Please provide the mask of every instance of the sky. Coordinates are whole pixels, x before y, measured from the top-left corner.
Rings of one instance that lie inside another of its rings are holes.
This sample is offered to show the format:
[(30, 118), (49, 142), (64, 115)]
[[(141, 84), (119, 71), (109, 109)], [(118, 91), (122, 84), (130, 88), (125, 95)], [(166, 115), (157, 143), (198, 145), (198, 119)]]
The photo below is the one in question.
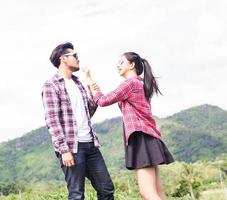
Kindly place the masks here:
[[(153, 114), (159, 117), (166, 117), (185, 109), (202, 104), (213, 104), (227, 111), (227, 0), (198, 0), (194, 1), (182, 0), (142, 0), (138, 1), (126, 0), (111, 0), (107, 1), (101, 0), (67, 0), (63, 1), (57, 0), (40, 1), (30, 0), (1, 0), (0, 5), (0, 64), (1, 73), (0, 84), (0, 142), (19, 137), (28, 132), (45, 125), (43, 107), (41, 99), (41, 92), (43, 83), (57, 72), (56, 68), (52, 66), (49, 60), (50, 53), (58, 44), (69, 41), (73, 43), (79, 56), (81, 67), (86, 66), (90, 68), (92, 74), (104, 93), (113, 90), (123, 79), (118, 75), (116, 65), (120, 55), (127, 51), (134, 51), (150, 62), (153, 71), (158, 80), (159, 85), (163, 95), (155, 97), (151, 101)], [(93, 124), (107, 119), (121, 115), (117, 105), (98, 109), (92, 120)], [(85, 83), (82, 72), (76, 72), (75, 75), (79, 76), (82, 82)]]

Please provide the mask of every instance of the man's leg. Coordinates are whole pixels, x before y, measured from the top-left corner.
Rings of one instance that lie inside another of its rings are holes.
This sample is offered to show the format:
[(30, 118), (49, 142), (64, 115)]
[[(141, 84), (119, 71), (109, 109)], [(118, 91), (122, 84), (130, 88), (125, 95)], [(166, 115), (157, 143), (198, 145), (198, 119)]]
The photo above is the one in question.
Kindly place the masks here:
[(85, 160), (85, 153), (83, 149), (84, 148), (78, 147), (78, 153), (73, 155), (75, 163), (75, 166), (71, 167), (67, 167), (62, 164), (61, 155), (58, 155), (58, 157), (60, 161), (62, 170), (63, 170), (65, 176), (65, 180), (67, 184), (68, 194), (68, 200), (84, 200), (84, 195), (85, 175), (85, 165), (86, 167)]
[(113, 200), (114, 198), (113, 194), (114, 192), (114, 187), (108, 171), (106, 167), (105, 163), (101, 154), (101, 153), (97, 147), (96, 147), (91, 143), (90, 142), (91, 146), (87, 155), (86, 169), (87, 171), (86, 172), (88, 179), (90, 179), (92, 185), (95, 189), (97, 192), (97, 194), (98, 200)]

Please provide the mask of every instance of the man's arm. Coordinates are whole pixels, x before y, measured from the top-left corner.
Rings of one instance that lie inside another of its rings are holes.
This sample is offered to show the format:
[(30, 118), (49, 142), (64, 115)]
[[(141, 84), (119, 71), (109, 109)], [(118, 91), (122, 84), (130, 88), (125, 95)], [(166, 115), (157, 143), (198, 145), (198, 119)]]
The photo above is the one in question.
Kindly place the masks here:
[(62, 157), (62, 160), (64, 165), (69, 167), (75, 165), (75, 162), (72, 153), (71, 153), (67, 144), (65, 140), (65, 135), (64, 135), (62, 127), (60, 123), (59, 116), (60, 108), (59, 99), (54, 88), (50, 85), (52, 84), (47, 83), (43, 85), (42, 98), (44, 107), (46, 124), (49, 131), (51, 135), (53, 144), (58, 150)]
[(98, 106), (93, 100), (94, 99), (88, 98), (88, 105), (90, 117), (92, 117), (96, 111)]
[(50, 134), (51, 134), (52, 140), (53, 143), (55, 147), (59, 152), (61, 154), (65, 153), (70, 151), (68, 146), (66, 142), (64, 132), (62, 126), (60, 122), (59, 116), (60, 110), (60, 105), (59, 98), (53, 86), (49, 83), (45, 83), (43, 87), (42, 96), (43, 103), (45, 115), (46, 124)]

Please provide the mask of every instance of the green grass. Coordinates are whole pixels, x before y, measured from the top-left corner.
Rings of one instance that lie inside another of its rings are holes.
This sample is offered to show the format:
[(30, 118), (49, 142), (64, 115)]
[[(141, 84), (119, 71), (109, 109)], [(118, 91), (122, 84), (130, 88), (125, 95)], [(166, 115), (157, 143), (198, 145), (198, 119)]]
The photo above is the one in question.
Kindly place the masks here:
[(212, 190), (208, 190), (203, 192), (201, 197), (200, 200), (226, 200), (227, 198), (227, 189), (223, 190), (224, 189), (210, 189)]

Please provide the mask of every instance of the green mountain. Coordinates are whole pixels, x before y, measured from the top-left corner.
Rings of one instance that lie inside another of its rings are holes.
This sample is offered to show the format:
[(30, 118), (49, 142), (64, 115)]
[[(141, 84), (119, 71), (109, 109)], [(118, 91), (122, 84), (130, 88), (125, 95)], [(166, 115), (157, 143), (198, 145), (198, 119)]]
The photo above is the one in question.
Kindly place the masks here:
[[(227, 111), (215, 106), (207, 105), (201, 105), (180, 112), (166, 118), (159, 118), (155, 117), (159, 130), (162, 132), (165, 143), (174, 156), (176, 160), (190, 162), (194, 162), (198, 160), (210, 160), (215, 158), (222, 153), (227, 153)], [(0, 144), (0, 180), (20, 180), (29, 181), (52, 180), (63, 180), (62, 173), (58, 165), (58, 161), (55, 156), (51, 142), (50, 135), (45, 127), (41, 127), (26, 134), (19, 138), (6, 142)], [(100, 123), (95, 124), (94, 127), (99, 136), (102, 145), (101, 150), (109, 168), (124, 168), (124, 151), (122, 129), (122, 121), (121, 117), (110, 119), (108, 119)]]
[[(223, 110), (216, 106), (206, 105), (202, 105), (186, 110), (180, 112), (170, 117), (166, 118), (166, 120), (172, 121), (176, 124), (170, 128), (170, 133), (167, 138), (168, 143), (171, 149), (175, 156), (178, 160), (182, 160), (188, 162), (193, 162), (197, 160), (208, 160), (214, 158), (218, 155), (222, 153), (227, 153), (227, 111)], [(162, 129), (164, 133), (167, 127), (163, 126)]]

